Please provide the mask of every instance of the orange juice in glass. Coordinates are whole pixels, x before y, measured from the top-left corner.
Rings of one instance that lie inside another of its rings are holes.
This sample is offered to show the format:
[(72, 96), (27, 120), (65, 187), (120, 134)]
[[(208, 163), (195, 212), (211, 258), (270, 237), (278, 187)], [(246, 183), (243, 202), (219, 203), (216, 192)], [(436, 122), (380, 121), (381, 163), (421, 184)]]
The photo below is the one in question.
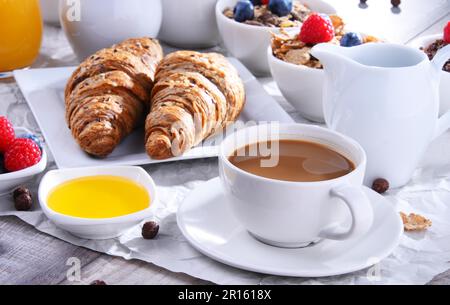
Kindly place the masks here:
[(10, 76), (10, 71), (30, 66), (38, 56), (42, 38), (42, 33), (43, 25), (38, 0), (0, 0), (0, 77)]

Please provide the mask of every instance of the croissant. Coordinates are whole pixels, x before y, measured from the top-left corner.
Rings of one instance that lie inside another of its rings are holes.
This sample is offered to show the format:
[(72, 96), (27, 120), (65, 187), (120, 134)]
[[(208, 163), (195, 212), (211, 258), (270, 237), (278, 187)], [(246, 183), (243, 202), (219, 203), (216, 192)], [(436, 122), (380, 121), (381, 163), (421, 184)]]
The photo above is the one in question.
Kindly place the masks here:
[(178, 51), (165, 57), (158, 66), (155, 78), (155, 84), (151, 94), (151, 110), (146, 119), (145, 134), (146, 150), (149, 156), (155, 159), (165, 159), (180, 155), (197, 145), (210, 136), (221, 130), (230, 122), (234, 122), (241, 112), (245, 102), (245, 94), (244, 85), (238, 74), (237, 70), (230, 64), (224, 56), (214, 53), (200, 53), (192, 51)]
[(151, 93), (154, 84), (157, 65), (163, 57), (163, 51), (158, 41), (150, 38), (141, 38), (137, 39), (130, 39), (106, 49), (101, 50), (85, 60), (74, 72), (67, 83), (65, 91), (66, 120), (74, 138), (83, 150), (96, 157), (105, 157), (112, 153), (116, 146), (143, 121), (150, 105)]

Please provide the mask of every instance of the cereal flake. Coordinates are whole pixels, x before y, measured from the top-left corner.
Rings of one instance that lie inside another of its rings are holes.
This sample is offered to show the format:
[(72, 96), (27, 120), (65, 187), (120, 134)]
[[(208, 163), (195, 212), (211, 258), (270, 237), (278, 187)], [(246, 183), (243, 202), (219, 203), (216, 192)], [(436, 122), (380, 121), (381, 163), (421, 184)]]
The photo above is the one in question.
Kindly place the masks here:
[(408, 215), (402, 212), (400, 214), (403, 221), (405, 231), (423, 231), (427, 229), (432, 226), (432, 221), (422, 216), (417, 214), (411, 213)]

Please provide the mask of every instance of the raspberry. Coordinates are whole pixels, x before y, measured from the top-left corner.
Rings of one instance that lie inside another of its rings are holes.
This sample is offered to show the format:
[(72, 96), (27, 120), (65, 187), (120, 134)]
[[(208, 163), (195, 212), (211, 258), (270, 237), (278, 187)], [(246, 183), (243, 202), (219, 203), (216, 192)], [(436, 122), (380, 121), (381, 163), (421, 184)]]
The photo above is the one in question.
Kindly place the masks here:
[(443, 38), (445, 42), (450, 44), (450, 21), (449, 21), (444, 29), (444, 38)]
[(19, 135), (18, 138), (27, 138), (32, 140), (38, 145), (42, 152), (43, 149), (43, 146), (41, 141), (40, 140), (36, 135), (32, 134), (26, 134), (22, 135)]
[(0, 153), (5, 153), (9, 146), (11, 145), (15, 138), (15, 134), (14, 129), (12, 125), (6, 117), (2, 116), (0, 116)]
[(6, 169), (10, 172), (18, 171), (32, 166), (38, 163), (41, 159), (41, 151), (39, 147), (33, 140), (20, 138), (15, 140), (10, 146), (6, 152), (4, 156), (4, 163)]
[(328, 16), (324, 16), (320, 14), (312, 14), (307, 18), (303, 24), (300, 32), (299, 39), (303, 42), (309, 44), (314, 44), (327, 42), (331, 41), (334, 37), (335, 30), (331, 21)]

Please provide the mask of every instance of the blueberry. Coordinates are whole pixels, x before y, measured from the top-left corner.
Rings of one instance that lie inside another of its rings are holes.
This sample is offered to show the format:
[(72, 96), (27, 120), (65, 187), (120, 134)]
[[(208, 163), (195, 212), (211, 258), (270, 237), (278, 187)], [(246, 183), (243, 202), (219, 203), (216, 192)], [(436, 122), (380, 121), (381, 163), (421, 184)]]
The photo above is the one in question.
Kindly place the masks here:
[(347, 33), (341, 38), (340, 45), (344, 47), (351, 47), (361, 45), (363, 42), (363, 40), (360, 34), (358, 33), (352, 32), (348, 32), (350, 33)]
[(269, 8), (271, 12), (281, 17), (289, 15), (291, 13), (293, 5), (293, 1), (291, 0), (270, 0), (269, 4)]
[(21, 135), (17, 138), (25, 138), (29, 139), (33, 141), (38, 145), (42, 152), (43, 147), (42, 143), (39, 138), (35, 135), (31, 134), (23, 134), (25, 135)]
[(262, 0), (250, 0), (251, 2), (254, 6), (261, 5), (262, 4)]
[(244, 22), (248, 20), (250, 20), (254, 18), (254, 7), (252, 3), (248, 0), (240, 0), (236, 5), (234, 9), (234, 17), (235, 21), (240, 22)]

